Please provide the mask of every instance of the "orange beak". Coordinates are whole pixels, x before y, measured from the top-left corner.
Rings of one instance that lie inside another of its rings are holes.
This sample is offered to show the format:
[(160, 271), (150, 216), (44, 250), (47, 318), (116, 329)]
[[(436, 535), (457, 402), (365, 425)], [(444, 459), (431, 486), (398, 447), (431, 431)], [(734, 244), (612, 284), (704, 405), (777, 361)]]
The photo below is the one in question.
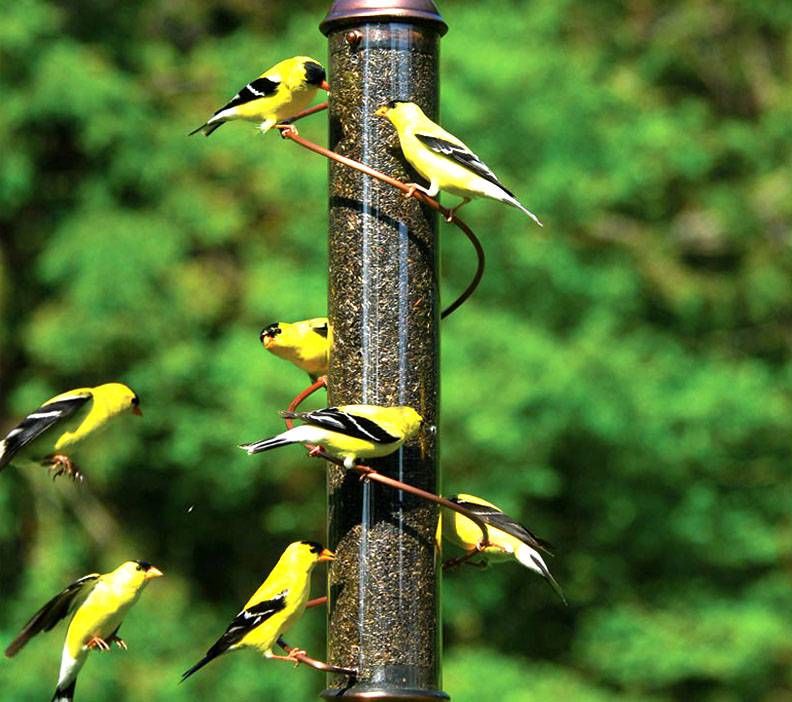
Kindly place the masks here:
[(320, 88), (321, 88), (327, 92), (330, 92), (330, 87), (329, 83), (325, 80), (320, 84)]
[(152, 566), (145, 572), (145, 580), (150, 580), (156, 578), (161, 577), (165, 574), (157, 568)]
[(317, 562), (327, 562), (335, 560), (335, 555), (330, 549), (324, 548), (319, 555)]
[(138, 416), (143, 416), (143, 415), (142, 411), (138, 405), (132, 407), (132, 413)]
[(262, 340), (263, 345), (265, 349), (269, 349), (272, 345), (274, 342), (274, 337), (270, 336), (264, 336)]

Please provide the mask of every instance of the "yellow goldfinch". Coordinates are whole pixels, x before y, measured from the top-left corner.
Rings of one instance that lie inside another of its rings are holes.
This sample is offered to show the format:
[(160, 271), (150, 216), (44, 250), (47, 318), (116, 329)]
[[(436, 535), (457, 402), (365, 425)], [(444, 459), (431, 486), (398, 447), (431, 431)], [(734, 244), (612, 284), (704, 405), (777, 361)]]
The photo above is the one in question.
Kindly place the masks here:
[(319, 376), (328, 374), (329, 358), (332, 338), (327, 317), (321, 317), (293, 323), (275, 322), (261, 331), (260, 339), (265, 349), (279, 357), (289, 361), (308, 374), (314, 382)]
[(375, 114), (389, 120), (397, 131), (402, 151), (407, 160), (420, 175), (431, 183), (428, 189), (416, 184), (411, 184), (412, 190), (419, 190), (434, 198), (442, 190), (463, 198), (462, 202), (451, 210), (449, 217), (474, 197), (487, 197), (507, 204), (521, 210), (542, 227), (540, 220), (519, 202), (512, 193), (503, 186), (489, 167), (460, 140), (429, 119), (418, 105), (411, 102), (391, 101), (376, 110)]
[(128, 610), (136, 601), (150, 580), (163, 575), (161, 571), (145, 561), (127, 561), (110, 573), (102, 575), (95, 573), (80, 578), (47, 603), (30, 619), (21, 632), (5, 651), (6, 657), (12, 657), (22, 649), (33, 636), (42, 631), (49, 631), (60, 621), (74, 612), (66, 634), (58, 682), (52, 702), (68, 702), (73, 700), (77, 677), (91, 650), (109, 651), (111, 643), (115, 642), (120, 648), (126, 650), (126, 644), (117, 634)]
[(468, 554), (479, 552), (484, 557), (484, 561), (501, 562), (514, 558), (524, 566), (538, 573), (545, 578), (566, 605), (566, 600), (560, 587), (549, 571), (545, 562), (539, 553), (539, 549), (549, 553), (549, 544), (537, 537), (526, 528), (504, 513), (496, 506), (482, 498), (467, 494), (459, 494), (449, 499), (479, 516), (487, 526), (489, 545), (482, 549), (478, 549), (482, 538), (481, 529), (471, 520), (457, 512), (449, 512), (442, 519), (442, 533), (445, 540), (463, 549)]
[(19, 423), (0, 443), (0, 470), (12, 462), (16, 465), (35, 463), (42, 465), (49, 465), (54, 477), (66, 473), (76, 480), (80, 475), (70, 458), (62, 452), (70, 449), (101, 428), (113, 417), (127, 411), (140, 415), (139, 399), (135, 392), (125, 385), (118, 383), (108, 383), (99, 386), (74, 389), (51, 398)]
[(243, 87), (229, 102), (215, 112), (207, 122), (193, 131), (190, 135), (201, 132), (208, 136), (225, 122), (239, 119), (261, 123), (259, 128), (263, 134), (277, 124), (295, 115), (305, 109), (313, 99), (318, 88), (329, 90), (323, 65), (310, 57), (298, 56), (280, 62)]
[(310, 574), (318, 563), (334, 560), (334, 554), (320, 544), (308, 541), (292, 542), (286, 549), (266, 579), (231, 622), (225, 632), (196, 664), (183, 673), (182, 682), (214, 659), (228, 652), (243, 648), (254, 648), (267, 658), (297, 662), (295, 656), (305, 652), (295, 648), (286, 656), (275, 655), (271, 650), (279, 638), (303, 615), (310, 592)]
[(284, 418), (296, 418), (305, 423), (273, 437), (240, 446), (250, 454), (258, 453), (294, 443), (311, 444), (325, 449), (332, 455), (343, 459), (346, 467), (350, 469), (358, 458), (379, 457), (391, 454), (417, 433), (423, 420), (413, 408), (405, 406), (387, 407), (371, 405), (347, 405), (306, 412), (280, 412)]

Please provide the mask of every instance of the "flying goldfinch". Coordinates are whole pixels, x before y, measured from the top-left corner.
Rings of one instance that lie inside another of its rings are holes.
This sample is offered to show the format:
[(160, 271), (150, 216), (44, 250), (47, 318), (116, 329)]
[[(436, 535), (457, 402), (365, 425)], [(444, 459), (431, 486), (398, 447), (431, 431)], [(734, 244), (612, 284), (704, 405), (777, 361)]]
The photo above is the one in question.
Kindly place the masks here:
[(68, 702), (73, 701), (77, 677), (91, 650), (109, 651), (111, 643), (115, 642), (120, 648), (126, 650), (126, 644), (118, 635), (119, 629), (130, 607), (135, 604), (142, 591), (151, 579), (163, 576), (162, 572), (145, 561), (127, 561), (110, 573), (102, 575), (95, 573), (80, 578), (48, 602), (31, 618), (5, 652), (6, 657), (12, 657), (22, 649), (33, 636), (42, 631), (49, 631), (60, 621), (73, 612), (72, 618), (67, 630), (62, 656), (59, 678), (52, 702)]
[(485, 562), (491, 561), (495, 563), (515, 559), (524, 566), (538, 573), (545, 578), (566, 605), (566, 600), (561, 588), (551, 574), (539, 551), (549, 552), (550, 545), (537, 537), (525, 527), (504, 513), (493, 504), (479, 497), (467, 494), (460, 494), (450, 498), (451, 501), (478, 515), (487, 526), (489, 545), (482, 549), (478, 549), (482, 538), (481, 529), (470, 519), (457, 512), (449, 512), (442, 519), (442, 533), (445, 540), (461, 548), (468, 554), (481, 553)]
[(297, 662), (296, 656), (305, 652), (295, 648), (286, 656), (275, 655), (272, 650), (280, 635), (289, 630), (303, 614), (309, 597), (311, 572), (318, 563), (334, 560), (334, 554), (320, 544), (308, 541), (292, 542), (286, 549), (266, 579), (231, 622), (225, 632), (196, 664), (183, 673), (182, 682), (212, 660), (228, 652), (243, 648), (254, 648), (267, 658)]
[(332, 338), (327, 317), (321, 317), (293, 323), (275, 322), (261, 331), (260, 339), (265, 349), (279, 357), (289, 361), (308, 374), (314, 382), (319, 376), (328, 374), (329, 358)]
[(519, 202), (512, 193), (503, 186), (489, 167), (460, 140), (429, 119), (418, 105), (411, 102), (391, 101), (376, 110), (375, 115), (388, 119), (396, 129), (404, 156), (417, 172), (431, 183), (428, 189), (416, 184), (411, 184), (411, 191), (418, 190), (434, 198), (441, 190), (463, 198), (462, 202), (450, 211), (448, 219), (460, 208), (476, 197), (487, 197), (507, 204), (521, 210), (542, 227), (540, 220)]
[(423, 419), (413, 408), (406, 406), (386, 407), (371, 405), (347, 405), (306, 412), (280, 412), (284, 418), (298, 419), (305, 423), (273, 437), (239, 446), (250, 454), (258, 453), (294, 443), (310, 444), (326, 449), (328, 453), (343, 460), (346, 467), (350, 469), (358, 458), (380, 457), (391, 454), (418, 432)]
[(138, 394), (122, 383), (108, 383), (99, 386), (74, 389), (51, 398), (19, 423), (0, 443), (0, 471), (8, 464), (22, 465), (32, 463), (49, 466), (54, 477), (65, 473), (75, 479), (81, 476), (64, 450), (70, 449), (101, 428), (113, 417), (127, 411), (142, 416)]
[(277, 124), (297, 114), (306, 108), (313, 99), (318, 88), (329, 90), (324, 68), (317, 60), (303, 56), (297, 56), (280, 62), (243, 87), (229, 102), (215, 112), (207, 122), (193, 131), (190, 135), (201, 132), (208, 136), (225, 122), (241, 119), (260, 123), (259, 129), (264, 133)]

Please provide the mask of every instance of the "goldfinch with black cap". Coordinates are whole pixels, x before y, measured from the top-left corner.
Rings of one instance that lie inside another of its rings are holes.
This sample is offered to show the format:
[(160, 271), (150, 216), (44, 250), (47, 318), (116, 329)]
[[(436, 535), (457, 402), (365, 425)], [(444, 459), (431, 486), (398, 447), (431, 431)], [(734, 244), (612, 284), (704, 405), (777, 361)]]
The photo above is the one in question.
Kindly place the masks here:
[(471, 520), (458, 512), (448, 510), (442, 517), (442, 533), (445, 540), (462, 549), (469, 555), (480, 553), (483, 561), (496, 563), (515, 559), (523, 565), (544, 577), (566, 605), (566, 600), (561, 588), (551, 574), (539, 551), (550, 553), (548, 543), (537, 537), (525, 527), (504, 513), (495, 505), (479, 497), (467, 494), (460, 494), (450, 498), (450, 500), (480, 517), (487, 527), (489, 545), (480, 549), (482, 537), (481, 529)]
[(416, 184), (411, 184), (411, 192), (418, 190), (431, 197), (436, 197), (441, 190), (463, 198), (462, 202), (450, 211), (449, 220), (457, 210), (476, 197), (487, 197), (519, 209), (541, 226), (539, 219), (521, 204), (512, 193), (503, 186), (489, 167), (459, 139), (429, 119), (418, 105), (412, 102), (391, 101), (376, 110), (375, 115), (388, 119), (396, 129), (402, 150), (406, 159), (418, 173), (430, 183), (429, 189)]
[(260, 340), (265, 349), (277, 356), (291, 362), (303, 371), (307, 372), (313, 381), (328, 373), (330, 350), (332, 343), (332, 338), (327, 317), (321, 317), (292, 323), (284, 322), (275, 322), (261, 331)]
[(109, 420), (125, 412), (142, 415), (139, 397), (132, 389), (122, 383), (109, 383), (93, 387), (79, 388), (62, 393), (48, 400), (24, 419), (0, 441), (0, 471), (11, 463), (20, 466), (31, 463), (50, 467), (54, 478), (64, 473), (75, 479), (81, 477), (71, 459), (65, 452), (71, 452), (77, 445), (106, 425)]
[(126, 651), (127, 645), (117, 634), (128, 611), (137, 601), (142, 591), (151, 580), (164, 574), (146, 561), (127, 561), (110, 573), (102, 575), (95, 573), (80, 578), (48, 602), (31, 618), (5, 652), (6, 657), (13, 657), (39, 632), (51, 630), (57, 623), (73, 613), (66, 635), (57, 687), (51, 702), (71, 702), (74, 698), (77, 677), (91, 650), (109, 651), (113, 642)]
[(345, 466), (350, 469), (358, 459), (385, 456), (397, 451), (404, 442), (416, 435), (423, 421), (422, 417), (410, 406), (385, 407), (372, 405), (347, 405), (306, 412), (280, 412), (284, 418), (301, 420), (303, 424), (270, 438), (239, 446), (251, 455), (290, 444), (301, 443), (323, 448), (332, 456), (343, 459)]
[(229, 102), (218, 109), (208, 121), (189, 134), (201, 132), (208, 136), (226, 122), (237, 120), (258, 122), (260, 131), (265, 133), (274, 126), (306, 109), (315, 96), (318, 89), (329, 90), (324, 68), (317, 60), (305, 56), (297, 56), (280, 62), (243, 87)]
[(266, 579), (231, 622), (224, 633), (198, 662), (182, 674), (182, 682), (214, 659), (231, 651), (250, 647), (267, 658), (297, 662), (296, 656), (305, 652), (295, 648), (286, 656), (275, 655), (272, 650), (279, 637), (293, 626), (303, 614), (310, 594), (310, 574), (318, 563), (334, 560), (334, 554), (320, 544), (309, 541), (292, 542), (286, 549)]

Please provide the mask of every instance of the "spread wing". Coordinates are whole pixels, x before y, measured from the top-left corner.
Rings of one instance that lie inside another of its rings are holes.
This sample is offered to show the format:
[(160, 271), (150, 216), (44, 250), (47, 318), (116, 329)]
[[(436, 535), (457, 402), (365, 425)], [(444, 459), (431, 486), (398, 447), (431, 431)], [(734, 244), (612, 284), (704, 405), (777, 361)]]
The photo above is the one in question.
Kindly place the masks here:
[(480, 517), (484, 523), (500, 530), (514, 537), (535, 549), (541, 550), (550, 554), (553, 545), (533, 534), (530, 530), (496, 508), (463, 500), (453, 496), (450, 500)]
[(244, 87), (226, 104), (217, 110), (214, 114), (216, 115), (223, 111), (252, 101), (253, 100), (274, 95), (281, 83), (264, 77), (260, 77), (249, 83)]
[(30, 414), (0, 442), (0, 469), (7, 465), (18, 451), (35, 439), (48, 429), (58, 422), (73, 415), (89, 401), (92, 397), (90, 393), (82, 393), (67, 396), (43, 405)]
[(286, 606), (286, 597), (288, 591), (284, 590), (273, 598), (259, 603), (243, 610), (237, 614), (225, 632), (207, 652), (205, 656), (182, 675), (182, 681), (204, 666), (218, 656), (226, 652), (229, 648), (238, 643), (250, 632), (278, 612), (282, 611)]
[(515, 196), (503, 186), (489, 167), (475, 154), (465, 147), (430, 135), (415, 133), (416, 138), (431, 150), (446, 157), (499, 187), (510, 196)]
[(83, 577), (74, 582), (44, 605), (40, 610), (36, 612), (23, 628), (21, 632), (7, 648), (4, 654), (8, 657), (12, 657), (22, 649), (33, 636), (43, 631), (49, 631), (59, 622), (75, 610), (87, 597), (99, 579), (99, 574), (95, 573)]
[(288, 412), (281, 412), (282, 416), (288, 418), (297, 418), (310, 425), (319, 427), (342, 434), (349, 437), (372, 442), (376, 444), (389, 444), (399, 441), (399, 437), (393, 436), (373, 421), (365, 417), (344, 412), (335, 407), (315, 411), (298, 413)]

